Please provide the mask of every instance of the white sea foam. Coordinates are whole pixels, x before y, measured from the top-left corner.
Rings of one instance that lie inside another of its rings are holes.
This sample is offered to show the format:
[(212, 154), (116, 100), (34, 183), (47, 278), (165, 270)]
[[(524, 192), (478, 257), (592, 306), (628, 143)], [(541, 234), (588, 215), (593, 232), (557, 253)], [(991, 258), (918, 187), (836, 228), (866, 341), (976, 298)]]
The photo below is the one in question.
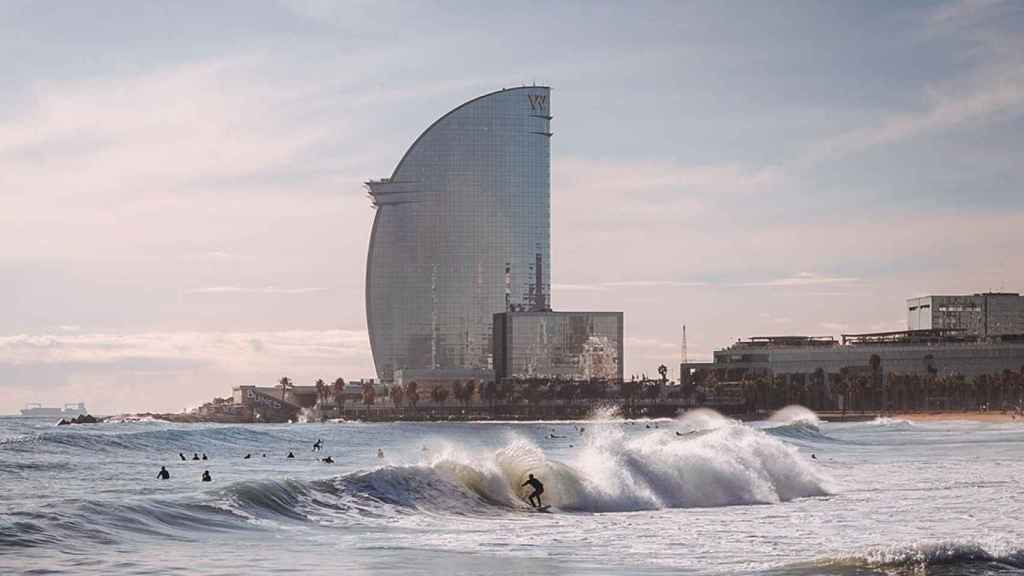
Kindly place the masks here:
[(731, 425), (738, 424), (738, 421), (726, 417), (714, 410), (706, 408), (698, 408), (684, 413), (679, 417), (678, 422), (681, 426), (695, 431), (700, 430), (709, 430)]
[(769, 420), (771, 422), (784, 425), (793, 424), (807, 424), (820, 427), (821, 421), (815, 412), (801, 405), (789, 405), (773, 413)]
[(630, 437), (619, 427), (606, 427), (589, 432), (577, 457), (565, 462), (549, 459), (539, 447), (522, 438), (515, 438), (495, 452), (469, 452), (456, 444), (448, 444), (428, 461), (431, 469), (445, 474), (489, 501), (506, 505), (522, 505), (524, 490), (521, 486), (531, 472), (545, 483), (544, 501), (560, 509), (594, 512), (770, 503), (826, 494), (826, 478), (797, 454), (796, 449), (762, 432), (740, 425), (717, 428), (699, 436), (680, 437), (668, 429)]

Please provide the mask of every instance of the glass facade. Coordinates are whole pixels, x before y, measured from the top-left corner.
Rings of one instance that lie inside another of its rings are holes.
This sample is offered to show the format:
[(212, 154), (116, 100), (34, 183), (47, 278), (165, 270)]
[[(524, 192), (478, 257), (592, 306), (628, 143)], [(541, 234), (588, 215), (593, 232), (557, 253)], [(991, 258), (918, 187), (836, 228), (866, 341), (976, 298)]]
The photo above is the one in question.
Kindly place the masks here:
[(495, 378), (560, 378), (577, 380), (596, 378), (621, 381), (623, 374), (623, 314), (619, 312), (511, 312), (495, 314), (494, 321), (495, 360)]
[(378, 378), (390, 382), (396, 369), (492, 369), (492, 316), (506, 310), (544, 310), (550, 306), (550, 88), (524, 87), (503, 90), (471, 100), (438, 119), (413, 143), (389, 178), (366, 183), (376, 211), (371, 234), (366, 275), (366, 302), (368, 330)]

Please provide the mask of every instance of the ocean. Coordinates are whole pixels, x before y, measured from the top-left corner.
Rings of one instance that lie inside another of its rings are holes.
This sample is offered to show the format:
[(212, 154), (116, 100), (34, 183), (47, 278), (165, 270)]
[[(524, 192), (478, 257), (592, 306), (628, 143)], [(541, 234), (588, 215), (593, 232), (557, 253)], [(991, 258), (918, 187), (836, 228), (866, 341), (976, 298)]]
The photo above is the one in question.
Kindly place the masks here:
[[(48, 420), (0, 417), (0, 574), (613, 574), (846, 574), (1024, 574), (1024, 425), (959, 422), (916, 423), (887, 419), (858, 423), (823, 423), (805, 409), (789, 409), (768, 422), (741, 423), (701, 410), (676, 419), (625, 421), (608, 412), (587, 421), (515, 423), (341, 423), (265, 425), (174, 424), (154, 421), (56, 427)], [(518, 487), (531, 472), (543, 482), (550, 513), (532, 512)], [(159, 467), (166, 466), (172, 478), (158, 481)], [(213, 482), (200, 482), (202, 471), (209, 469)], [(323, 452), (311, 451), (316, 439), (323, 439)], [(209, 460), (191, 461), (193, 453), (206, 454)]]

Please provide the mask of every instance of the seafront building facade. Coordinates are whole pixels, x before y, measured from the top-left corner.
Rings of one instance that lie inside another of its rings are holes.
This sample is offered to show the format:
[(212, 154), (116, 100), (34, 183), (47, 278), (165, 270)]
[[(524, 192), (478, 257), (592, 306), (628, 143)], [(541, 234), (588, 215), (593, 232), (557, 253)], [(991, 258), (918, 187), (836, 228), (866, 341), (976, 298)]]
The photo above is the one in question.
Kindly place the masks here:
[(492, 316), (510, 310), (550, 310), (550, 171), (551, 103), (549, 87), (531, 86), (497, 91), (468, 101), (441, 117), (424, 131), (404, 154), (390, 177), (365, 183), (376, 213), (372, 227), (366, 273), (366, 314), (371, 347), (379, 380), (391, 383), (397, 370), (493, 370)]
[(496, 381), (537, 378), (544, 379), (621, 381), (623, 377), (623, 312), (562, 312), (540, 311), (536, 312), (507, 312), (495, 314), (493, 322), (494, 358), (494, 376)]
[(875, 362), (884, 380), (886, 374), (898, 374), (942, 377), (958, 375), (968, 377), (1001, 373), (1006, 370), (1019, 371), (1024, 367), (1024, 336), (1002, 336), (985, 339), (973, 336), (955, 336), (939, 329), (871, 334), (845, 335), (842, 339), (799, 337), (760, 337), (738, 342), (724, 349), (715, 351), (713, 364), (683, 364), (684, 372), (695, 368), (712, 366), (731, 371), (733, 376), (754, 373), (779, 375), (823, 373), (834, 374), (853, 369), (870, 369)]
[(840, 340), (830, 337), (787, 336), (750, 338), (714, 352), (713, 363), (681, 363), (681, 385), (733, 389), (747, 397), (751, 409), (798, 403), (817, 409), (844, 409), (851, 406), (875, 410), (1001, 408), (1016, 406), (1024, 397), (1024, 325), (1022, 299), (1018, 294), (985, 293), (959, 296), (931, 296), (908, 299), (908, 329), (904, 331), (842, 335)]
[(970, 335), (982, 337), (1018, 334), (1024, 334), (1024, 297), (1016, 293), (980, 293), (971, 295), (934, 295), (907, 299), (908, 330), (928, 330), (932, 329), (955, 330)]

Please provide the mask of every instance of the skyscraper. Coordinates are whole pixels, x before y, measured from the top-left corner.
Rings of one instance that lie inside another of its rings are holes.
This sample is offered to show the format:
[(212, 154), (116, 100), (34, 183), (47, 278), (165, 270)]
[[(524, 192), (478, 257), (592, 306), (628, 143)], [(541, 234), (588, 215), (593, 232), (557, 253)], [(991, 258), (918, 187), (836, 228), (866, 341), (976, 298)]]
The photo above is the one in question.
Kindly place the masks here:
[(509, 310), (544, 310), (550, 308), (550, 87), (533, 86), (501, 90), (470, 100), (436, 120), (412, 143), (390, 177), (366, 183), (376, 212), (369, 245), (366, 279), (367, 324), (377, 373), (381, 380), (390, 381), (396, 369), (492, 369), (492, 314)]

